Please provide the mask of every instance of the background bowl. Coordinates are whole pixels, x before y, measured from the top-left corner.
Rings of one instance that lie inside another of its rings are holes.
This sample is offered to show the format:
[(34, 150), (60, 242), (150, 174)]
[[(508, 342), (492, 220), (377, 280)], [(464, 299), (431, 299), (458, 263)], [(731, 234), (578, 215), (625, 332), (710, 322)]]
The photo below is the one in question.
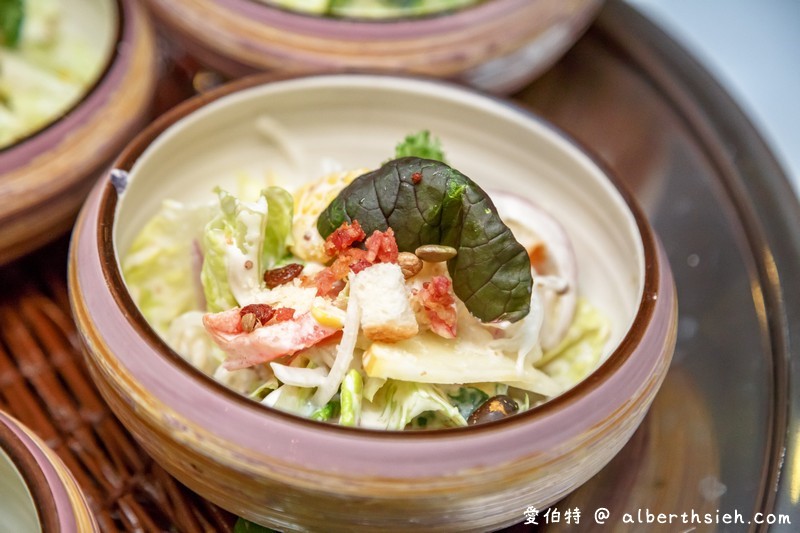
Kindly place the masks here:
[[(349, 530), (356, 525), (399, 531), (413, 526), (450, 531), (486, 530), (522, 521), (526, 507), (545, 508), (590, 478), (620, 450), (644, 416), (667, 370), (675, 342), (676, 304), (672, 279), (666, 258), (639, 209), (585, 153), (551, 126), (510, 104), (441, 82), (376, 75), (328, 75), (261, 84), (262, 78), (244, 80), (189, 101), (162, 117), (132, 143), (116, 164), (128, 178), (98, 184), (85, 206), (73, 236), (69, 275), (71, 300), (92, 375), (111, 408), (152, 456), (188, 487), (237, 514), (285, 530), (304, 529)], [(146, 323), (126, 291), (117, 262), (137, 232), (166, 197), (189, 201), (211, 198), (211, 187), (232, 182), (239, 171), (272, 172), (294, 185), (319, 176), (327, 158), (334, 158), (345, 167), (375, 166), (391, 155), (395, 143), (408, 133), (426, 127), (441, 138), (451, 163), (487, 188), (505, 190), (537, 201), (561, 220), (576, 249), (582, 294), (609, 316), (614, 326), (605, 361), (591, 376), (566, 393), (531, 411), (485, 426), (426, 432), (376, 432), (321, 424), (276, 411), (241, 397), (206, 377), (169, 349)]]
[(57, 455), (29, 429), (6, 413), (0, 411), (0, 514), (4, 531), (28, 532), (37, 531), (84, 532), (99, 531), (87, 502), (77, 483)]
[(179, 42), (192, 56), (224, 75), (238, 77), (260, 71), (307, 72), (354, 70), (421, 74), (464, 81), (473, 86), (499, 93), (508, 93), (523, 86), (559, 58), (583, 33), (601, 6), (603, 0), (489, 0), (475, 6), (453, 12), (425, 18), (375, 21), (319, 17), (287, 11), (252, 0), (147, 0), (152, 11), (165, 28), (165, 34)]
[(0, 264), (6, 263), (50, 241), (68, 231), (80, 206), (94, 182), (127, 142), (136, 134), (147, 120), (155, 81), (155, 52), (152, 28), (138, 3), (132, 0), (67, 0), (63, 8), (68, 19), (78, 26), (86, 25), (85, 32), (96, 46), (106, 48), (107, 64), (97, 82), (80, 101), (54, 122), (0, 151), (0, 235)]

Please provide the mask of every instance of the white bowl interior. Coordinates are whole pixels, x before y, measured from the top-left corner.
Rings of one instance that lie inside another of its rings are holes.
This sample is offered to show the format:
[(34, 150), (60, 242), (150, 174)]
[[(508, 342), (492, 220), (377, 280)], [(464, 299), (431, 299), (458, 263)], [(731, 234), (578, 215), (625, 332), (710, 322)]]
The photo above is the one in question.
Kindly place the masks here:
[(42, 531), (33, 497), (19, 471), (11, 459), (4, 450), (0, 447), (0, 516), (2, 516), (2, 530), (7, 531), (31, 532)]
[(644, 285), (644, 253), (636, 222), (625, 202), (600, 168), (572, 143), (540, 121), (512, 106), (447, 84), (411, 79), (362, 75), (302, 78), (251, 88), (222, 98), (177, 122), (148, 147), (131, 170), (127, 188), (118, 205), (114, 233), (117, 254), (127, 251), (140, 228), (155, 214), (164, 198), (193, 202), (212, 200), (212, 188), (219, 185), (233, 189), (242, 171), (257, 175), (273, 175), (290, 190), (302, 183), (320, 177), (333, 161), (344, 168), (375, 167), (392, 156), (395, 144), (407, 134), (426, 128), (441, 139), (449, 162), (486, 189), (505, 190), (537, 202), (560, 221), (573, 243), (577, 257), (580, 293), (611, 319), (612, 330), (605, 356), (612, 352), (629, 328), (638, 309)]

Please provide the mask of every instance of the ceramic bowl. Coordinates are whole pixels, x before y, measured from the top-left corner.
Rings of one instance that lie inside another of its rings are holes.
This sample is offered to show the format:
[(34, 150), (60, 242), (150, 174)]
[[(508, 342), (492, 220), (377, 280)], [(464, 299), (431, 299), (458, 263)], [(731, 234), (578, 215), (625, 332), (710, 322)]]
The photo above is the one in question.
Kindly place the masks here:
[(30, 532), (38, 531), (85, 532), (99, 531), (85, 497), (67, 468), (54, 452), (28, 428), (8, 414), (0, 411), (0, 514), (4, 531)]
[(549, 66), (574, 43), (587, 27), (602, 4), (602, 0), (491, 0), (450, 13), (421, 18), (377, 21), (327, 18), (288, 11), (253, 0), (147, 0), (148, 4), (169, 37), (175, 39), (192, 55), (213, 69), (232, 78), (261, 71), (309, 72), (350, 70), (421, 74), (460, 80), (476, 87), (498, 93), (509, 93), (527, 83)]
[(66, 23), (88, 36), (92, 45), (102, 49), (106, 64), (97, 80), (80, 101), (47, 126), (0, 150), (0, 245), (0, 264), (8, 262), (46, 243), (68, 231), (92, 184), (124, 146), (141, 128), (146, 121), (155, 81), (155, 55), (153, 30), (139, 3), (132, 0), (67, 0), (62, 7)]
[[(283, 530), (348, 531), (357, 526), (384, 531), (416, 527), (440, 531), (480, 531), (520, 522), (528, 505), (542, 510), (593, 476), (624, 445), (645, 414), (667, 370), (674, 347), (677, 308), (673, 282), (665, 254), (637, 205), (581, 148), (547, 123), (512, 104), (443, 82), (379, 75), (328, 75), (290, 79), (264, 84), (261, 78), (246, 79), (187, 102), (161, 118), (134, 141), (116, 162), (115, 178), (98, 184), (83, 210), (73, 236), (69, 268), (71, 300), (92, 375), (112, 409), (151, 455), (178, 479), (203, 496), (241, 516)], [(138, 231), (166, 197), (188, 201), (210, 199), (213, 185), (231, 185), (240, 171), (273, 172), (294, 184), (320, 176), (326, 160), (333, 157), (346, 168), (379, 165), (406, 133), (427, 127), (440, 137), (452, 164), (488, 189), (502, 189), (545, 205), (563, 224), (576, 249), (582, 294), (609, 316), (613, 325), (605, 360), (589, 377), (562, 395), (534, 409), (498, 422), (464, 428), (421, 432), (381, 432), (327, 425), (276, 411), (234, 393), (201, 374), (170, 349), (147, 324), (129, 296), (118, 263)]]

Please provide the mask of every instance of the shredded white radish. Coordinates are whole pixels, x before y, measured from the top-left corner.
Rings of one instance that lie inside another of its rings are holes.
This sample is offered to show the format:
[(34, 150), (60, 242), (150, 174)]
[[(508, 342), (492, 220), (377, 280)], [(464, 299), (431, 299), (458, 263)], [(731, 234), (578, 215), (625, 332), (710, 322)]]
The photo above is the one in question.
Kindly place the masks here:
[(550, 275), (534, 275), (534, 283), (543, 288), (554, 292), (557, 294), (563, 294), (571, 288), (568, 280), (560, 276)]
[(275, 375), (282, 383), (300, 387), (318, 387), (324, 382), (327, 372), (326, 367), (304, 368), (294, 367), (272, 362), (270, 365)]
[[(360, 306), (354, 291), (350, 291), (342, 334), (342, 338), (337, 348), (335, 361), (324, 381), (318, 388), (311, 400), (314, 405), (321, 406), (328, 403), (338, 390), (352, 362), (360, 325), (361, 313)], [(347, 281), (352, 285), (355, 275), (351, 271)]]

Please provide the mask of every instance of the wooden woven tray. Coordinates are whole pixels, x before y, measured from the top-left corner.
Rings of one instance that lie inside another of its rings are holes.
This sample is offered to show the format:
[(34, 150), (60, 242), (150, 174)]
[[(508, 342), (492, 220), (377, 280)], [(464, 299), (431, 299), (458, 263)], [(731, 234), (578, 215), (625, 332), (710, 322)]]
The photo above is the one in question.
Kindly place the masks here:
[(200, 498), (173, 479), (144, 453), (108, 409), (88, 376), (80, 351), (79, 339), (71, 317), (66, 288), (66, 270), (67, 240), (63, 240), (0, 270), (0, 408), (10, 413), (32, 429), (53, 448), (72, 472), (83, 489), (102, 532), (127, 531), (146, 532), (169, 531), (191, 532), (231, 530), (235, 517)]

